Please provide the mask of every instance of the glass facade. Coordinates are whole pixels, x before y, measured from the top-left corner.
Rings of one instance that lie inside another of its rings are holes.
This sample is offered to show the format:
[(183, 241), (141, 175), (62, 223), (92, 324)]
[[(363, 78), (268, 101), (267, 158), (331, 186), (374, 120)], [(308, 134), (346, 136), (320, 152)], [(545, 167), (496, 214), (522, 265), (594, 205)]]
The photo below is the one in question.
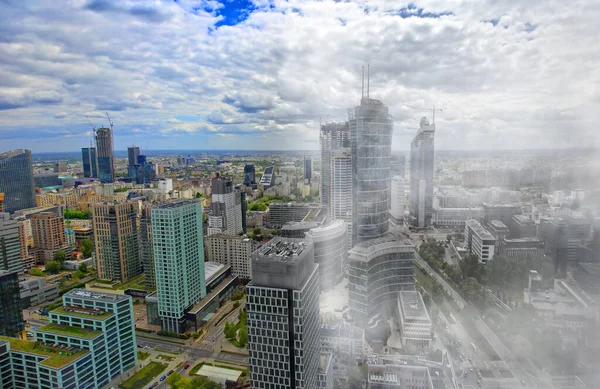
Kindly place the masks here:
[(98, 177), (98, 171), (96, 155), (96, 149), (92, 147), (90, 148), (82, 148), (82, 158), (84, 174), (84, 177), (88, 178), (93, 177)]
[(18, 210), (36, 207), (35, 194), (35, 188), (32, 167), (32, 155), (30, 150), (22, 149), (18, 149), (7, 152), (0, 153), (0, 193), (4, 193), (4, 211), (12, 213)]
[(102, 182), (111, 183), (114, 181), (114, 163), (113, 140), (112, 129), (106, 128), (99, 128), (96, 132), (96, 145), (97, 157), (98, 177)]
[(19, 278), (17, 272), (0, 271), (0, 335), (12, 337), (17, 337), (24, 328), (24, 321), (22, 313), (22, 309), (20, 295)]
[[(338, 149), (350, 147), (348, 122), (334, 122), (321, 125), (320, 134), (321, 160), (321, 182), (320, 189), (321, 205), (327, 207), (328, 211), (331, 207), (331, 156), (334, 151)], [(349, 179), (352, 174), (348, 174)]]
[(413, 226), (422, 228), (431, 226), (433, 211), (433, 185), (434, 163), (434, 143), (435, 125), (428, 123), (427, 118), (423, 117), (420, 123), (420, 129), (411, 144), (410, 169), (410, 200), (409, 205), (410, 217), (410, 221)]

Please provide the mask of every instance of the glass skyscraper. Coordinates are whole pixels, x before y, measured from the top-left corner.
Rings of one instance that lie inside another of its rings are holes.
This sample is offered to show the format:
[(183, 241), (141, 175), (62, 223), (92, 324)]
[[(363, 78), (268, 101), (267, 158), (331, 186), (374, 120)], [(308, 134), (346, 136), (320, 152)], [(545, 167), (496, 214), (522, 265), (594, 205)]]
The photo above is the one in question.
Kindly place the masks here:
[(93, 177), (98, 177), (98, 169), (96, 155), (96, 150), (93, 146), (89, 148), (82, 148), (82, 158), (84, 174), (84, 177), (88, 178)]
[(114, 181), (114, 164), (113, 141), (112, 129), (106, 128), (99, 128), (96, 132), (96, 145), (98, 174), (99, 178), (102, 182), (111, 183)]
[(389, 212), (391, 203), (390, 190), (390, 179), (391, 145), (393, 126), (393, 121), (388, 109), (381, 101), (366, 97), (362, 97), (360, 105), (349, 111), (349, 125), (351, 140), (353, 193), (352, 226), (352, 245), (366, 240), (384, 236), (389, 230)]
[[(321, 125), (320, 134), (321, 160), (321, 182), (320, 189), (321, 205), (327, 208), (331, 213), (331, 157), (333, 152), (338, 149), (350, 147), (348, 122), (332, 122)], [(351, 174), (347, 175), (350, 179)]]
[(21, 303), (19, 280), (19, 274), (15, 271), (10, 271), (0, 270), (0, 335), (12, 337), (17, 337), (24, 329), (24, 322)]
[(434, 163), (434, 144), (435, 124), (429, 124), (427, 118), (423, 117), (420, 123), (420, 127), (416, 135), (411, 144), (410, 167), (410, 200), (409, 205), (410, 217), (410, 221), (413, 226), (422, 228), (431, 226), (433, 210), (433, 185)]
[(4, 211), (12, 213), (18, 210), (36, 207), (35, 194), (35, 188), (32, 167), (32, 155), (30, 150), (24, 149), (18, 149), (7, 152), (0, 153), (0, 193), (4, 193)]

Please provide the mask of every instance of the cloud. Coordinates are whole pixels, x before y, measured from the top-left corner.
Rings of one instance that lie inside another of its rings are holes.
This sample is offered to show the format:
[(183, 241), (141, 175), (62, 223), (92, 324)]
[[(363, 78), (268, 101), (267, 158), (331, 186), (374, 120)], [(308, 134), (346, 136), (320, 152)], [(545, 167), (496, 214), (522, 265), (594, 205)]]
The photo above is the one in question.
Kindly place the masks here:
[[(81, 147), (89, 140), (87, 114), (95, 125), (106, 125), (106, 110), (114, 121), (116, 148), (143, 141), (148, 148), (183, 148), (192, 145), (226, 148), (304, 148), (303, 139), (317, 139), (319, 121), (347, 119), (348, 109), (360, 102), (362, 65), (370, 64), (370, 96), (383, 100), (394, 117), (397, 135), (417, 126), (420, 117), (431, 113), (422, 109), (435, 105), (445, 109), (436, 119), (438, 148), (513, 148), (600, 145), (595, 129), (600, 117), (599, 73), (600, 49), (595, 41), (600, 4), (591, 0), (568, 4), (554, 0), (540, 2), (483, 0), (479, 2), (427, 0), (405, 3), (382, 0), (331, 1), (203, 0), (156, 1), (152, 0), (82, 0), (64, 3), (26, 0), (0, 3), (0, 12), (4, 17), (0, 29), (0, 138), (7, 147), (24, 147), (33, 142), (39, 151)], [(394, 147), (408, 149), (410, 137), (396, 135)], [(69, 142), (59, 141), (53, 135), (68, 130)]]

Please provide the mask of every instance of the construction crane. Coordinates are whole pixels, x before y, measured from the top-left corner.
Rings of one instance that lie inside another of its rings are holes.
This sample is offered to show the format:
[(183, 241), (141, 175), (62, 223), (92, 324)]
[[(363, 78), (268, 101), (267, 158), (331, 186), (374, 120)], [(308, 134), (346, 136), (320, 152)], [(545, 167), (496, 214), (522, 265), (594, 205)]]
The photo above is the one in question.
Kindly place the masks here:
[(113, 129), (114, 124), (111, 120), (109, 116), (108, 112), (106, 112), (106, 115), (108, 119), (111, 130), (111, 134)]
[(431, 109), (423, 108), (419, 108), (408, 106), (404, 106), (406, 107), (413, 110), (422, 111), (432, 112), (433, 113), (432, 124), (435, 124), (435, 115), (436, 111), (444, 112), (443, 111), (441, 108), (436, 108), (436, 106), (434, 104)]

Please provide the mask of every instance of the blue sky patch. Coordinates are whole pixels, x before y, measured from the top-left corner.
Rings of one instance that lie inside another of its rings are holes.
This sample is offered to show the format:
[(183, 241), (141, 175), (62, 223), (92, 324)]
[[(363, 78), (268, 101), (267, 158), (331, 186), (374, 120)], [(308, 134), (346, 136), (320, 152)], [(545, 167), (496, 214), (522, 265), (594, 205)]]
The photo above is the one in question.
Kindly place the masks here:
[(195, 116), (177, 116), (176, 119), (182, 121), (198, 121), (199, 119), (199, 117)]
[(204, 10), (208, 12), (213, 12), (218, 16), (223, 18), (215, 24), (217, 28), (224, 25), (232, 26), (240, 23), (246, 20), (256, 8), (250, 0), (221, 0), (222, 7), (215, 9), (208, 7)]
[(438, 13), (434, 12), (424, 12), (424, 9), (417, 7), (414, 3), (410, 3), (405, 7), (401, 8), (397, 10), (391, 10), (387, 12), (390, 15), (399, 16), (402, 18), (418, 17), (419, 18), (438, 18), (442, 16), (454, 15), (454, 13), (450, 11), (443, 11)]

